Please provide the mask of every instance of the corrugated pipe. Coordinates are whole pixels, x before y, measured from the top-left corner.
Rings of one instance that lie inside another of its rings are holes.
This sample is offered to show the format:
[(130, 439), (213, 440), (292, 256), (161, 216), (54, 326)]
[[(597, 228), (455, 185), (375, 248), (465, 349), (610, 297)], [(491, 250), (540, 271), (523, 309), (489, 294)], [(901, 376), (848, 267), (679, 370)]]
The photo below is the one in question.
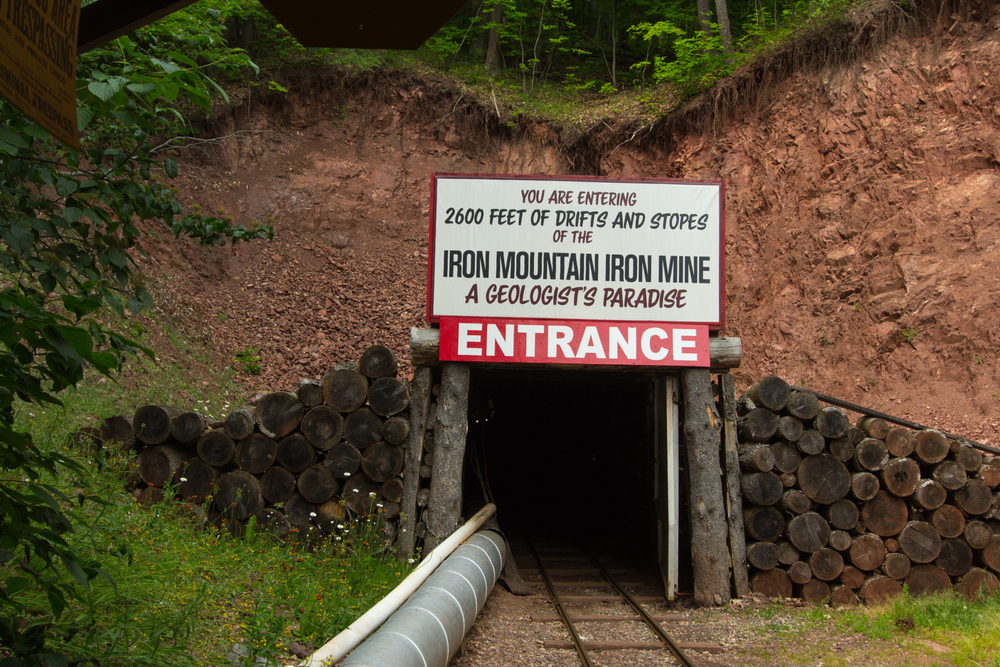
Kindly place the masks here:
[(374, 634), (347, 657), (340, 667), (445, 667), (471, 627), (502, 570), (506, 548), (503, 537), (491, 530), (486, 529), (478, 532), (454, 552), (412, 597)]
[[(466, 541), (473, 542), (470, 538), (496, 510), (494, 504), (488, 504), (422, 560), (419, 566), (391, 592), (342, 632), (301, 663), (301, 667), (317, 667), (335, 664), (356, 647), (371, 633), (388, 619), (419, 589), (423, 594), (423, 585), (441, 564)], [(501, 537), (495, 533), (484, 531), (475, 537), (475, 547), (466, 550), (461, 560), (469, 560), (481, 552), (489, 553), (489, 563), (480, 568), (489, 580), (485, 594), (476, 593), (476, 606), (458, 638), (458, 643), (471, 625), (502, 569), (505, 546)], [(411, 664), (418, 665), (445, 664), (460, 644), (450, 642), (451, 634), (446, 631), (448, 655), (443, 663), (374, 662), (379, 667), (393, 667)], [(461, 616), (464, 622), (466, 611), (463, 606)], [(476, 556), (476, 562), (481, 560), (486, 556)], [(443, 621), (434, 625), (445, 627)], [(394, 616), (383, 629), (393, 622)], [(345, 661), (344, 665), (356, 663)]]

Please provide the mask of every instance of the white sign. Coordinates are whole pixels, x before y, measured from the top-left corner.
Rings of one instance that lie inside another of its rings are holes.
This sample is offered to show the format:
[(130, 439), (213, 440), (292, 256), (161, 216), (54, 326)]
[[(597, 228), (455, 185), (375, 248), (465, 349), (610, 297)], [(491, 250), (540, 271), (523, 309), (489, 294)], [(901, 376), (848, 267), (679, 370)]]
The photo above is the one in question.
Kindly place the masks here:
[(433, 322), (442, 317), (643, 321), (702, 324), (721, 328), (724, 318), (724, 187), (723, 183), (668, 180), (625, 181), (587, 178), (506, 177), (441, 174), (432, 176), (432, 206), (428, 317)]

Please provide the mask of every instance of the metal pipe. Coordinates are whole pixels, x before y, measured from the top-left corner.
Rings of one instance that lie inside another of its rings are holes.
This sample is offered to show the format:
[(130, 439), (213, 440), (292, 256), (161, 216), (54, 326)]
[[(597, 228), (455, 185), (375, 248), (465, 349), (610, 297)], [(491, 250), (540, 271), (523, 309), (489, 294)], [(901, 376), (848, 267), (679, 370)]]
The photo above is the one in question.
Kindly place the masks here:
[[(424, 558), (418, 567), (412, 572), (392, 591), (346, 629), (301, 663), (299, 667), (320, 667), (324, 665), (333, 665), (358, 646), (365, 638), (386, 621), (434, 572), (452, 552), (473, 535), (496, 510), (495, 504), (488, 504)], [(500, 572), (498, 567), (496, 575)]]

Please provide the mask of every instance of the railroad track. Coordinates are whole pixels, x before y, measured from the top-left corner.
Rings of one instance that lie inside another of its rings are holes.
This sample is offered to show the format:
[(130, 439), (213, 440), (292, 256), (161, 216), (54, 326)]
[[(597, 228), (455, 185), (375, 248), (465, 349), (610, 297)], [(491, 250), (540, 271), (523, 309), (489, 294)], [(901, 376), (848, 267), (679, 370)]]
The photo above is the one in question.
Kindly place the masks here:
[[(570, 641), (550, 640), (541, 642), (542, 649), (575, 650), (584, 667), (618, 663), (605, 652), (626, 651), (656, 651), (664, 654), (656, 660), (658, 665), (674, 664), (691, 667), (697, 664), (689, 657), (688, 652), (720, 652), (724, 649), (716, 643), (675, 640), (664, 627), (673, 630), (688, 618), (683, 615), (648, 611), (647, 606), (662, 608), (666, 603), (660, 577), (639, 576), (635, 561), (598, 555), (583, 547), (564, 542), (535, 542), (526, 539), (511, 545), (523, 565), (520, 571), (526, 582), (545, 589), (543, 596), (553, 603), (557, 614), (531, 615), (531, 623), (563, 623), (570, 636)], [(601, 652), (601, 658), (594, 657), (593, 652)]]

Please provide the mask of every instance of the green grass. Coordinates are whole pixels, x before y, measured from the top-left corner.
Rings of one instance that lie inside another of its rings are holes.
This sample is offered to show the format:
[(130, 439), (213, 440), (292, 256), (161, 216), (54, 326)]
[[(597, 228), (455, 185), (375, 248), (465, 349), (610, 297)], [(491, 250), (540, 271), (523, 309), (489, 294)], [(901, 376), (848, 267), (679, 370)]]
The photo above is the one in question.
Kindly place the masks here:
[[(68, 435), (83, 425), (97, 425), (104, 416), (131, 412), (145, 403), (173, 404), (219, 418), (236, 406), (242, 391), (229, 372), (205, 370), (211, 355), (172, 334), (162, 344), (160, 363), (136, 359), (117, 381), (89, 376), (79, 387), (59, 394), (64, 406), (20, 405), (17, 417), (18, 429), (30, 431), (37, 446), (73, 457), (85, 465), (84, 475), (45, 479), (73, 498), (79, 491), (93, 498), (78, 505), (63, 504), (62, 510), (72, 518), (75, 530), (66, 537), (85, 563), (98, 563), (109, 578), (94, 578), (56, 619), (42, 589), (32, 585), (17, 591), (18, 586), (30, 583), (17, 561), (64, 582), (71, 580), (63, 569), (45, 570), (38, 555), (15, 550), (15, 558), (0, 565), (0, 576), (13, 603), (23, 605), (30, 623), (22, 631), (44, 633), (53, 648), (61, 649), (85, 665), (179, 665), (214, 666), (230, 664), (227, 655), (235, 643), (248, 648), (242, 664), (251, 665), (259, 655), (283, 664), (297, 661), (288, 651), (293, 642), (309, 650), (320, 647), (394, 587), (411, 568), (383, 552), (382, 521), (376, 517), (352, 517), (326, 541), (317, 539), (318, 531), (298, 533), (282, 540), (249, 527), (243, 539), (208, 525), (203, 509), (176, 501), (140, 507), (126, 489), (125, 472), (131, 453), (67, 451)], [(9, 603), (0, 601), (0, 612), (7, 614)]]

